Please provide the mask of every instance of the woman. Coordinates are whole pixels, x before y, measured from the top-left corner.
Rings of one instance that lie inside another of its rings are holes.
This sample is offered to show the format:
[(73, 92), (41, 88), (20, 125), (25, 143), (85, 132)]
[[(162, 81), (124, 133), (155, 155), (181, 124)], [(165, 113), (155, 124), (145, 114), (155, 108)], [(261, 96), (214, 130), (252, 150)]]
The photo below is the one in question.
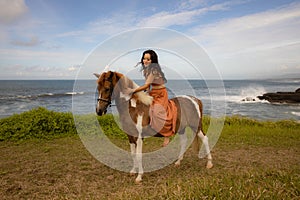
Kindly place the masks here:
[(133, 91), (133, 93), (141, 91), (148, 90), (150, 95), (153, 97), (153, 102), (150, 108), (150, 126), (157, 132), (164, 136), (164, 141), (163, 146), (167, 146), (170, 140), (170, 136), (175, 134), (176, 119), (177, 113), (177, 109), (173, 101), (169, 101), (168, 96), (167, 90), (165, 84), (167, 81), (163, 72), (162, 71), (160, 66), (158, 62), (158, 57), (155, 51), (151, 50), (147, 50), (143, 52), (140, 64), (142, 65), (142, 69), (145, 80), (145, 84), (139, 87)]

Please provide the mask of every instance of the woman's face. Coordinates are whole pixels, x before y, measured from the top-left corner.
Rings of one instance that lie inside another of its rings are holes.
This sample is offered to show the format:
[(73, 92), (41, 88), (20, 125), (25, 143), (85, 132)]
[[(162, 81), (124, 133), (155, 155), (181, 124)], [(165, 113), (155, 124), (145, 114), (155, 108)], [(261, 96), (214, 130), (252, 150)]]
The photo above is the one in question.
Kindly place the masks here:
[(145, 67), (148, 67), (151, 63), (151, 57), (149, 53), (146, 53), (143, 58), (143, 63)]

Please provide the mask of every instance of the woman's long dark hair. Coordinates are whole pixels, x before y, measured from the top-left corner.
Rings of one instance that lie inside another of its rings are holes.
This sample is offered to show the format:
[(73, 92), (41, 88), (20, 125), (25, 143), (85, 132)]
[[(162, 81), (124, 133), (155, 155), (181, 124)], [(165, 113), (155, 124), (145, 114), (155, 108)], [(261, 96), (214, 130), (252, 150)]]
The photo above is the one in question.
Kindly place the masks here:
[(143, 59), (145, 54), (150, 54), (151, 62), (150, 67), (149, 65), (147, 71), (149, 72), (153, 70), (155, 68), (161, 75), (165, 83), (166, 81), (167, 83), (167, 79), (165, 77), (164, 73), (162, 71), (161, 67), (158, 62), (158, 56), (154, 50), (149, 49), (149, 50), (144, 51), (142, 55), (142, 57), (140, 63), (142, 66), (141, 71), (145, 72), (144, 73), (145, 78), (148, 74), (145, 69), (146, 69), (145, 64), (144, 66)]

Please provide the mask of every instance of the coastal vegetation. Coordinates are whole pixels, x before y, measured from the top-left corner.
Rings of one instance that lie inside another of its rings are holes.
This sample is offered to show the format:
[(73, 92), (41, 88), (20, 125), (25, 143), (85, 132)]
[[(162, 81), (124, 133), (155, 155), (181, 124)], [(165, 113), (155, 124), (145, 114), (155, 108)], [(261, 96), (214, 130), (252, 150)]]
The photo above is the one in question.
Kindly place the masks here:
[[(0, 170), (0, 196), (5, 199), (93, 199), (297, 199), (300, 195), (300, 155), (300, 123), (293, 120), (271, 121), (260, 121), (239, 116), (229, 116), (225, 118), (224, 126), (218, 142), (212, 151), (214, 168), (209, 170), (205, 169), (205, 159), (199, 159), (189, 148), (181, 165), (177, 167), (170, 165), (162, 169), (144, 174), (144, 182), (140, 185), (134, 184), (134, 176), (110, 168), (97, 161), (86, 149), (77, 134), (72, 113), (53, 112), (41, 107), (23, 113), (0, 119), (0, 153), (1, 157)], [(115, 116), (109, 114), (96, 119), (112, 142), (129, 151), (129, 145), (125, 135), (115, 121)], [(162, 138), (150, 138), (145, 140), (145, 146), (146, 150), (162, 144)], [(210, 120), (210, 116), (204, 116), (204, 129), (207, 130)], [(89, 117), (81, 116), (82, 121), (87, 124), (86, 128), (89, 129)]]
[[(42, 107), (39, 107), (20, 114), (15, 114), (6, 118), (0, 119), (0, 141), (21, 141), (31, 139), (51, 139), (69, 136), (77, 134), (72, 113), (66, 112), (57, 112), (48, 110)], [(223, 132), (227, 132), (229, 130), (239, 130), (242, 128), (246, 130), (250, 129), (245, 132), (250, 134), (257, 129), (257, 132), (262, 132), (263, 135), (268, 136), (272, 136), (275, 128), (285, 131), (285, 129), (291, 130), (300, 131), (300, 123), (294, 120), (266, 121), (259, 121), (254, 119), (246, 118), (239, 116), (226, 116), (224, 122), (224, 128)], [(110, 114), (101, 117), (97, 116), (98, 121), (101, 127), (107, 136), (115, 138), (121, 138), (126, 139), (127, 137), (119, 127), (115, 120), (117, 117)], [(89, 125), (90, 115), (83, 115), (79, 117), (81, 122)], [(206, 130), (209, 124), (210, 120), (209, 116), (204, 116), (203, 121), (204, 130)], [(88, 130), (89, 126), (86, 127)]]

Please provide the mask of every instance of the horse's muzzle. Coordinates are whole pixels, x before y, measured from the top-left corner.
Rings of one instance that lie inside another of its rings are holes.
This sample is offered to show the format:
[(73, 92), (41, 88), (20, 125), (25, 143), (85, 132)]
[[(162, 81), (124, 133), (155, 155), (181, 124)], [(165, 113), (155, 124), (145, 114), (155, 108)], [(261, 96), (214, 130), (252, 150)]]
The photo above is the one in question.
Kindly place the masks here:
[(98, 116), (101, 116), (107, 113), (107, 109), (102, 109), (104, 110), (100, 109), (96, 109), (96, 112)]

